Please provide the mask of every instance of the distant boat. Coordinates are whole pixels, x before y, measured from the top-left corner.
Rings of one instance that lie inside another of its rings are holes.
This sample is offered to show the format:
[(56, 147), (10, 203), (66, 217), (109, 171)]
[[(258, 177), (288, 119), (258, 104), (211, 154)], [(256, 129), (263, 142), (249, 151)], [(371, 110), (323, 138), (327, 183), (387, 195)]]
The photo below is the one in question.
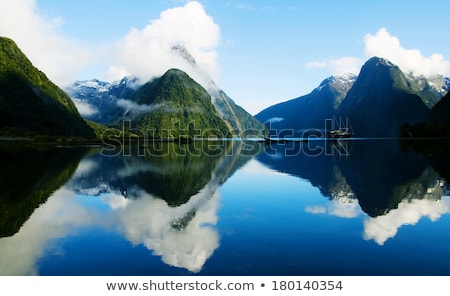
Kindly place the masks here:
[(262, 141), (260, 142), (271, 143), (287, 143), (289, 140), (282, 138), (270, 138), (264, 137)]
[(349, 138), (353, 135), (352, 134), (349, 129), (350, 128), (339, 128), (341, 129), (337, 129), (328, 131), (328, 138)]

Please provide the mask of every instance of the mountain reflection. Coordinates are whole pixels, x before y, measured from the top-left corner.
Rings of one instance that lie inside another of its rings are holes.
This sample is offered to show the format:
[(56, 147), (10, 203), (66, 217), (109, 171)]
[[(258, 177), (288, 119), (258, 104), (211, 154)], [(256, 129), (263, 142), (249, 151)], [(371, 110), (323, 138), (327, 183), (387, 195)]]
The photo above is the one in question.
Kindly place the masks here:
[(0, 237), (10, 236), (16, 233), (37, 207), (48, 199), (51, 194), (65, 184), (71, 177), (75, 171), (80, 160), (86, 152), (86, 148), (67, 148), (49, 149), (48, 147), (30, 146), (18, 144), (6, 144), (4, 143), (0, 145), (0, 156), (2, 165), (0, 167), (0, 186), (2, 190), (0, 197)]
[[(381, 246), (388, 239), (394, 237), (401, 226), (415, 224), (422, 218), (427, 217), (432, 221), (439, 219), (442, 215), (450, 212), (450, 203), (446, 196), (446, 180), (433, 168), (449, 160), (445, 159), (440, 160), (436, 155), (427, 155), (409, 150), (403, 149), (399, 142), (394, 140), (379, 141), (364, 141), (352, 141), (334, 142), (319, 141), (312, 143), (289, 143), (285, 145), (276, 144), (266, 148), (266, 152), (258, 155), (257, 159), (272, 169), (308, 180), (311, 184), (319, 189), (322, 194), (330, 199), (330, 203), (326, 206), (307, 206), (306, 212), (314, 214), (326, 214), (344, 218), (353, 218), (358, 216), (363, 212), (368, 215), (364, 223), (364, 232), (363, 237), (368, 240), (372, 239)], [(339, 145), (333, 148), (326, 145)], [(313, 153), (321, 150), (323, 153)]]
[[(78, 192), (90, 195), (96, 195), (110, 191), (121, 192), (124, 196), (132, 198), (139, 196), (142, 190), (149, 194), (164, 200), (171, 206), (178, 206), (187, 202), (191, 197), (199, 192), (210, 180), (214, 171), (221, 170), (224, 162), (228, 164), (231, 160), (233, 167), (230, 172), (220, 172), (224, 174), (232, 174), (234, 170), (243, 165), (250, 158), (241, 156), (238, 160), (233, 158), (240, 156), (241, 142), (195, 142), (184, 145), (180, 145), (173, 143), (155, 143), (150, 150), (142, 150), (137, 147), (125, 157), (110, 157), (98, 153), (84, 159), (80, 166), (90, 168), (69, 182), (68, 186)], [(229, 175), (223, 176), (225, 180)]]
[[(213, 142), (195, 142), (187, 144), (160, 143), (150, 147), (127, 147), (123, 155), (106, 156), (101, 148), (34, 148), (0, 147), (4, 164), (0, 169), (4, 189), (0, 205), (2, 233), (0, 240), (0, 275), (68, 274), (72, 275), (205, 274), (260, 273), (262, 266), (264, 273), (271, 273), (275, 264), (280, 275), (297, 258), (292, 274), (304, 272), (301, 268), (326, 257), (332, 262), (327, 268), (335, 268), (335, 256), (316, 247), (331, 240), (339, 248), (338, 257), (350, 249), (357, 255), (348, 262), (360, 262), (360, 255), (371, 249), (381, 256), (391, 252), (423, 241), (421, 234), (429, 236), (427, 225), (421, 224), (405, 237), (392, 240), (403, 226), (418, 224), (423, 219), (445, 223), (443, 216), (449, 213), (447, 154), (423, 153), (400, 145), (395, 141), (316, 141), (279, 144), (235, 141)], [(363, 240), (381, 245), (391, 242), (390, 247), (374, 248)], [(433, 240), (427, 245), (431, 253), (436, 254)], [(444, 233), (431, 229), (437, 239)], [(445, 239), (435, 245), (445, 245)], [(393, 255), (404, 258), (402, 252)], [(366, 260), (360, 268), (366, 269)]]
[[(186, 145), (171, 143), (160, 144), (171, 150), (169, 154), (142, 154), (137, 150), (129, 156), (120, 156), (110, 157), (101, 155), (100, 150), (93, 150), (79, 162), (78, 167), (72, 167), (73, 176), (65, 185), (55, 192), (36, 210), (15, 235), (0, 240), (0, 275), (22, 275), (39, 274), (38, 259), (51, 249), (52, 242), (70, 235), (79, 229), (100, 228), (115, 232), (126, 238), (131, 244), (144, 246), (168, 265), (187, 269), (192, 272), (199, 272), (207, 260), (219, 246), (219, 235), (214, 227), (218, 219), (217, 214), (220, 196), (217, 190), (234, 172), (245, 164), (253, 156), (242, 153), (242, 142), (229, 142), (211, 143), (196, 142)], [(201, 153), (181, 153), (180, 149), (184, 149), (193, 145), (197, 145), (188, 149), (201, 149)]]

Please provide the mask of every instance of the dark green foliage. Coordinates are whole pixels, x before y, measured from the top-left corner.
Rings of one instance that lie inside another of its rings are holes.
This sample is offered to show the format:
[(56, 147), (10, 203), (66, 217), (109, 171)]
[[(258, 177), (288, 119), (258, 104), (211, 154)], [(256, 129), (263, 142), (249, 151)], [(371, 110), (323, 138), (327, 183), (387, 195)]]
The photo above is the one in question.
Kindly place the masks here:
[(171, 69), (164, 74), (161, 78), (157, 78), (141, 87), (130, 100), (137, 102), (141, 106), (146, 106), (149, 110), (139, 114), (132, 120), (132, 127), (139, 130), (150, 137), (159, 138), (202, 137), (230, 137), (230, 131), (224, 121), (219, 115), (211, 101), (211, 97), (205, 89), (193, 80), (183, 71), (175, 69)]
[[(90, 188), (96, 188), (100, 184), (107, 184), (112, 191), (125, 192), (128, 198), (135, 198), (142, 197), (141, 191), (143, 190), (150, 195), (165, 200), (169, 206), (179, 206), (189, 201), (193, 195), (197, 194), (203, 190), (210, 190), (216, 188), (223, 183), (249, 160), (254, 156), (248, 150), (248, 145), (240, 141), (194, 141), (187, 144), (180, 144), (172, 142), (152, 142), (144, 147), (133, 146), (125, 147), (122, 152), (129, 155), (124, 157), (109, 157), (98, 154), (92, 155), (88, 159), (97, 164), (92, 170), (78, 177), (70, 186), (75, 191)], [(130, 173), (121, 174), (124, 170)]]
[(41, 135), (87, 137), (91, 137), (95, 134), (82, 119), (71, 99), (58, 87), (49, 80), (42, 72), (35, 68), (12, 40), (0, 36), (0, 134), (4, 136), (34, 136)]
[[(209, 155), (206, 151), (208, 142), (193, 142), (185, 145), (180, 145), (173, 143), (162, 144), (160, 145), (170, 146), (174, 153), (159, 155), (146, 155), (145, 160), (141, 160), (154, 166), (158, 170), (143, 173), (132, 176), (132, 182), (138, 185), (148, 192), (164, 200), (171, 206), (179, 206), (189, 201), (192, 196), (196, 194), (211, 180), (212, 174), (223, 156), (222, 154), (214, 155)], [(202, 151), (207, 153), (199, 153), (197, 156), (193, 151)]]

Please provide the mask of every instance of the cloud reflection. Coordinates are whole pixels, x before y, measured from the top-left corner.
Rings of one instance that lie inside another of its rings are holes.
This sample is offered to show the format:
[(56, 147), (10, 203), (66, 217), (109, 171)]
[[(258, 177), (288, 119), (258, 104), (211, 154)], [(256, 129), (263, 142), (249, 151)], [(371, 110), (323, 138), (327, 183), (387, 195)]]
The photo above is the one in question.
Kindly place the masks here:
[(377, 244), (382, 245), (390, 238), (393, 238), (401, 227), (405, 225), (413, 225), (418, 224), (419, 220), (426, 217), (432, 221), (436, 221), (444, 214), (449, 213), (450, 205), (450, 197), (444, 197), (440, 200), (416, 199), (410, 201), (406, 200), (403, 201), (399, 204), (397, 209), (392, 210), (385, 215), (374, 218), (371, 218), (364, 221), (364, 239), (369, 240), (374, 240)]
[(52, 240), (60, 238), (67, 237), (70, 233), (83, 226), (91, 223), (95, 220), (91, 213), (81, 205), (75, 197), (75, 193), (66, 189), (59, 189), (54, 195), (50, 197), (46, 203), (37, 208), (33, 214), (29, 219), (14, 236), (4, 238), (0, 239), (0, 275), (38, 275), (38, 269), (36, 265), (39, 258), (43, 257)]
[(326, 214), (342, 218), (354, 218), (363, 213), (358, 203), (358, 199), (352, 199), (348, 198), (344, 200), (344, 199), (333, 200), (326, 205), (328, 206), (308, 206), (304, 209), (307, 213), (316, 214)]
[(187, 203), (177, 207), (170, 207), (164, 200), (152, 197), (143, 191), (138, 198), (130, 202), (122, 197), (108, 198), (108, 202), (114, 210), (115, 226), (133, 245), (143, 245), (148, 249), (152, 251), (154, 255), (161, 256), (163, 262), (172, 266), (184, 268), (192, 272), (199, 272), (207, 260), (219, 246), (219, 237), (216, 229), (211, 226), (217, 223), (217, 212), (219, 205), (219, 193), (211, 192), (207, 186), (199, 193), (191, 198)]
[[(39, 275), (37, 262), (49, 252), (62, 252), (51, 245), (53, 240), (67, 237), (84, 227), (103, 227), (114, 230), (122, 235), (134, 245), (142, 245), (152, 251), (154, 255), (161, 256), (163, 262), (169, 265), (186, 269), (192, 272), (199, 272), (207, 260), (219, 246), (219, 236), (214, 226), (218, 221), (217, 213), (220, 197), (217, 191), (218, 183), (213, 179), (199, 193), (195, 195), (186, 203), (177, 207), (170, 207), (166, 201), (155, 197), (142, 190), (138, 192), (135, 198), (128, 199), (118, 192), (108, 192), (97, 197), (82, 195), (71, 190), (66, 185), (52, 195), (45, 204), (41, 205), (14, 236), (0, 239), (0, 275)], [(86, 199), (93, 201), (99, 206), (92, 206), (92, 202), (85, 204)], [(82, 165), (79, 172), (86, 172)], [(104, 204), (110, 209), (105, 213)], [(93, 189), (88, 191), (97, 191)]]

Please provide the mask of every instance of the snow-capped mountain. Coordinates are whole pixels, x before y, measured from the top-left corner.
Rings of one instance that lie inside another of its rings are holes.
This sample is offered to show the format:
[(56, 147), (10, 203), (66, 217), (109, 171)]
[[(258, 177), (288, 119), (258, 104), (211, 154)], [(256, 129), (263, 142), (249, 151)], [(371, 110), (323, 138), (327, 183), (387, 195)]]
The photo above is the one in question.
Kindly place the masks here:
[(383, 58), (377, 57), (372, 57), (362, 67), (357, 79), (345, 98), (342, 102), (338, 111), (340, 117), (348, 119), (351, 125), (354, 135), (358, 137), (394, 137), (398, 136), (400, 130), (403, 125), (416, 123), (424, 118), (429, 109), (429, 105), (434, 104), (441, 99), (436, 93), (431, 90), (427, 81), (421, 81), (425, 84), (420, 87), (415, 83), (411, 82), (398, 66)]
[(320, 91), (322, 88), (329, 87), (330, 91), (334, 93), (336, 97), (335, 99), (334, 106), (335, 111), (338, 107), (347, 94), (355, 82), (358, 76), (352, 73), (345, 73), (340, 75), (334, 75), (324, 80), (314, 91)]
[[(450, 89), (450, 78), (444, 77), (443, 75), (437, 74), (430, 77), (419, 76), (415, 76), (411, 73), (407, 75), (407, 77), (413, 85), (413, 89), (415, 86), (419, 92), (427, 91), (431, 91), (435, 93), (440, 97), (445, 96)], [(432, 102), (429, 106), (430, 108), (437, 102)]]
[(114, 123), (118, 118), (122, 116), (125, 110), (121, 105), (117, 103), (120, 99), (129, 99), (135, 92), (137, 87), (140, 87), (137, 83), (137, 78), (131, 77), (126, 77), (118, 81), (111, 82), (106, 82), (95, 79), (75, 82), (74, 84), (65, 89), (74, 102), (81, 115), (85, 118), (106, 125)]
[[(139, 113), (134, 116), (140, 116), (153, 110), (155, 106), (142, 105), (136, 95), (140, 90), (153, 81), (156, 81), (162, 77), (157, 77), (143, 85), (138, 85), (138, 78), (127, 78), (111, 83), (100, 81), (96, 79), (85, 81), (78, 81), (65, 90), (71, 97), (83, 117), (102, 124), (108, 125), (117, 124), (128, 115), (131, 108)], [(239, 106), (220, 89), (214, 82), (211, 77), (198, 66), (195, 59), (184, 46), (179, 44), (171, 47), (171, 51), (175, 58), (181, 59), (185, 65), (181, 71), (187, 73), (192, 79), (203, 87), (217, 112), (228, 128), (233, 135), (238, 136), (244, 135), (248, 131), (259, 131), (263, 132), (265, 129), (264, 125)], [(166, 91), (170, 92), (171, 85), (166, 85)]]
[(293, 137), (305, 136), (304, 131), (313, 129), (322, 131), (325, 127), (325, 119), (332, 119), (337, 115), (337, 111), (342, 102), (357, 79), (356, 75), (348, 73), (343, 75), (336, 76), (332, 76), (326, 79), (309, 94), (271, 106), (258, 113), (255, 117), (266, 124), (270, 128), (272, 136), (287, 137)]

